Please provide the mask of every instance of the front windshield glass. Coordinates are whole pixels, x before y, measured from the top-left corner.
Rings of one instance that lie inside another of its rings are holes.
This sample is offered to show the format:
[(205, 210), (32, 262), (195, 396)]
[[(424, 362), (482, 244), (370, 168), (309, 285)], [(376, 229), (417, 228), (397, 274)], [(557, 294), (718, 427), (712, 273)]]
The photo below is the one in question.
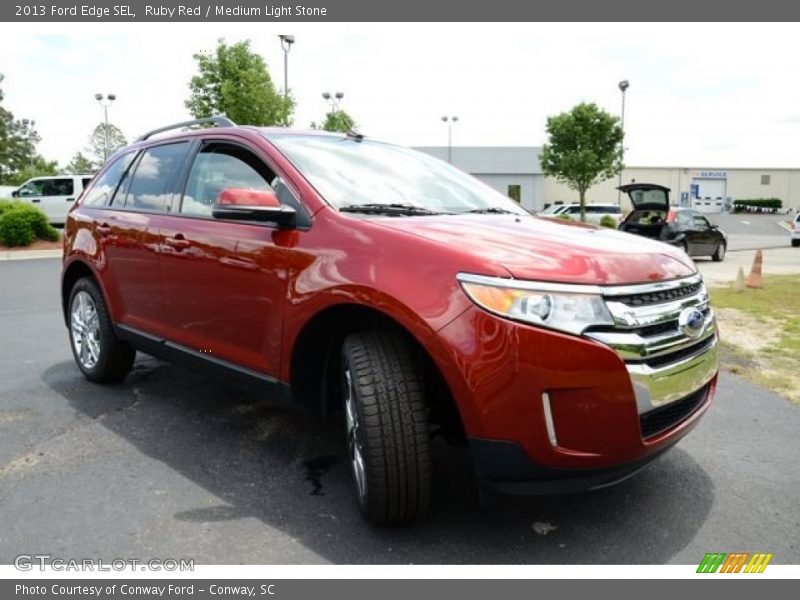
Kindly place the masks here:
[(523, 215), (530, 214), (516, 203), (481, 182), (444, 162), (417, 151), (388, 144), (345, 137), (310, 135), (271, 134), (267, 136), (329, 203), (338, 208), (372, 205), (409, 205), (438, 213), (493, 212), (506, 212)]

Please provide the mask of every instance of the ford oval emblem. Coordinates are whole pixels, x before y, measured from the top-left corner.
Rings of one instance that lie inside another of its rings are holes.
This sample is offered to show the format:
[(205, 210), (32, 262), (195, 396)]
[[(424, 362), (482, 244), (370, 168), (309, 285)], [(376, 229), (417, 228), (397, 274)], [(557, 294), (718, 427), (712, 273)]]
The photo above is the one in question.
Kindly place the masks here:
[(700, 336), (704, 328), (705, 322), (705, 315), (699, 309), (692, 307), (683, 310), (680, 314), (678, 320), (678, 324), (680, 329), (687, 337), (696, 338)]

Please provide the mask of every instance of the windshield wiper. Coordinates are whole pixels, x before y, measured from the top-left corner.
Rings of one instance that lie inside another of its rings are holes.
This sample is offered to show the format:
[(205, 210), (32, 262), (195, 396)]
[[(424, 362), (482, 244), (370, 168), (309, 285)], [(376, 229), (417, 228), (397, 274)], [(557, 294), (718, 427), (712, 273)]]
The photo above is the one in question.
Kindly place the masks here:
[(484, 207), (486, 208), (481, 208), (464, 211), (462, 214), (516, 214), (511, 211), (498, 207)]
[(348, 212), (370, 214), (403, 215), (438, 215), (443, 213), (415, 205), (402, 203), (390, 203), (386, 204), (376, 203), (369, 203), (367, 204), (356, 204), (339, 207), (339, 211), (344, 212)]

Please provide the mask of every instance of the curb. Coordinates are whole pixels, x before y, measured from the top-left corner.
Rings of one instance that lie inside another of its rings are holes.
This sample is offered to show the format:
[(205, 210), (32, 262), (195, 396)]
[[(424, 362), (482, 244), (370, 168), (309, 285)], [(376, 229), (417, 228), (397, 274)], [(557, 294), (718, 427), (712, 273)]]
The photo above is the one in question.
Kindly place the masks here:
[(52, 258), (61, 258), (63, 253), (62, 249), (55, 249), (53, 250), (31, 250), (9, 251), (0, 251), (0, 261), (7, 260), (26, 260)]

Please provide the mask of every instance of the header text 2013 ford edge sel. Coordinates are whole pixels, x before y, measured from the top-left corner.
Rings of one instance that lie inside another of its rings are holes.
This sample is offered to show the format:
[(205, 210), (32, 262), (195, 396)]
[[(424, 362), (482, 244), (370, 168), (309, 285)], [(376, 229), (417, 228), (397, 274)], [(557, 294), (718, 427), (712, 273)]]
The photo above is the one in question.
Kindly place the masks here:
[(62, 291), (64, 313), (77, 366), (93, 382), (121, 380), (131, 368), (136, 350), (257, 383), (274, 399), (325, 413), (344, 412), (349, 462), (360, 507), (369, 521), (385, 524), (408, 522), (426, 512), (431, 488), (431, 430), (468, 443), (479, 478), (488, 487), (507, 493), (559, 493), (598, 488), (628, 477), (672, 445), (696, 424), (713, 398), (718, 368), (718, 333), (706, 290), (691, 260), (678, 248), (629, 234), (533, 217), (513, 202), (473, 178), (428, 155), (351, 135), (240, 127), (221, 117), (209, 120), (213, 127), (159, 137), (149, 134), (113, 156), (77, 202), (66, 223)]

